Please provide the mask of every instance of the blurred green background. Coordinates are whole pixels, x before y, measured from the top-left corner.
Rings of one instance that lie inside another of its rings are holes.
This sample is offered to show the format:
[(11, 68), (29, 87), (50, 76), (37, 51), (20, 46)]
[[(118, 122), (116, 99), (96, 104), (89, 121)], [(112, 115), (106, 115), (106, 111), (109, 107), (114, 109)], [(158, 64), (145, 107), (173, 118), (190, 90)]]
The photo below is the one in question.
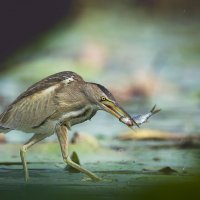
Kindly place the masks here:
[[(155, 103), (162, 111), (154, 117), (137, 132), (137, 137), (108, 113), (99, 112), (91, 121), (72, 127), (71, 138), (76, 131), (75, 144), (71, 144), (71, 149), (77, 151), (84, 166), (114, 181), (95, 184), (81, 181), (82, 174), (71, 174), (67, 171), (63, 171), (64, 167), (55, 135), (46, 139), (46, 144), (40, 144), (29, 151), (30, 170), (33, 187), (29, 191), (34, 192), (34, 187), (49, 185), (56, 189), (64, 189), (60, 193), (65, 194), (69, 185), (75, 191), (79, 191), (85, 194), (89, 191), (103, 198), (114, 198), (119, 190), (122, 197), (126, 194), (135, 195), (138, 199), (145, 198), (143, 191), (155, 198), (163, 197), (164, 193), (172, 188), (177, 188), (173, 194), (178, 199), (188, 198), (187, 191), (181, 191), (179, 187), (188, 188), (188, 194), (198, 192), (197, 187), (191, 187), (197, 183), (196, 177), (199, 172), (200, 125), (199, 121), (200, 111), (200, 13), (200, 2), (183, 0), (145, 0), (105, 1), (89, 0), (81, 1), (63, 0), (59, 2), (37, 1), (28, 3), (24, 1), (17, 2), (7, 1), (1, 12), (2, 29), (0, 67), (0, 112), (30, 85), (49, 75), (57, 72), (70, 70), (79, 73), (85, 80), (102, 84), (108, 88), (131, 115), (148, 112)], [(30, 138), (30, 134), (13, 131), (5, 135), (0, 134), (0, 154), (0, 189), (6, 193), (8, 188), (18, 190), (24, 187), (23, 179), (18, 152), (19, 146)]]

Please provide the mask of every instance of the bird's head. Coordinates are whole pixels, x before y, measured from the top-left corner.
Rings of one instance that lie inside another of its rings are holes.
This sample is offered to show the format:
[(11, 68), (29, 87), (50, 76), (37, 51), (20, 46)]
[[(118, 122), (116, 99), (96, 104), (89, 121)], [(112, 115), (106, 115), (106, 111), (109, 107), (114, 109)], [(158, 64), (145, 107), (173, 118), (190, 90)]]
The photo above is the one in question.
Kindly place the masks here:
[(138, 126), (138, 125), (131, 117), (119, 104), (115, 99), (113, 95), (103, 86), (99, 84), (91, 83), (87, 83), (88, 87), (87, 88), (87, 95), (90, 101), (96, 105), (97, 107), (98, 105), (98, 109), (103, 110), (113, 115), (117, 118), (122, 122), (128, 126), (131, 127), (134, 125)]

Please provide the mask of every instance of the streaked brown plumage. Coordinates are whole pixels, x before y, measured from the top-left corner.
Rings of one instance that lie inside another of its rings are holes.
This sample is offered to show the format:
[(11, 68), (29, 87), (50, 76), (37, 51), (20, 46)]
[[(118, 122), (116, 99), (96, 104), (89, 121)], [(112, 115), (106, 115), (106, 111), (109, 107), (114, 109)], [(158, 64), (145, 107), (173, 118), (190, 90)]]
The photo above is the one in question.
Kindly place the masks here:
[[(64, 89), (68, 91), (66, 91), (70, 96), (71, 87), (78, 87), (77, 82), (83, 82), (82, 78), (76, 74), (72, 72), (61, 72), (46, 78), (31, 86), (23, 93), (10, 105), (8, 107), (0, 117), (0, 125), (5, 128), (14, 129), (24, 129), (28, 128), (28, 129), (36, 127), (43, 123), (54, 114), (58, 114), (61, 109), (62, 101), (60, 105), (58, 105), (60, 96)], [(75, 76), (74, 82), (65, 87), (66, 83), (62, 82), (73, 76)]]
[(125, 123), (129, 126), (137, 125), (134, 121), (119, 105), (111, 93), (104, 87), (98, 84), (86, 82), (77, 74), (73, 72), (65, 71), (67, 72), (61, 72), (50, 76), (36, 83), (30, 87), (23, 93), (11, 104), (8, 107), (0, 116), (0, 131), (7, 132), (16, 129), (29, 133), (30, 132), (35, 134), (21, 149), (20, 153), (25, 173), (25, 179), (28, 180), (28, 171), (25, 157), (25, 153), (31, 146), (45, 138), (55, 133), (57, 134), (59, 140), (64, 161), (73, 167), (85, 173), (93, 179), (98, 180), (99, 178), (94, 174), (74, 163), (70, 159), (68, 155), (68, 147), (67, 149), (68, 136), (67, 131), (74, 125), (85, 121), (92, 118), (98, 110), (104, 110), (112, 114), (119, 119), (123, 117), (126, 118)]

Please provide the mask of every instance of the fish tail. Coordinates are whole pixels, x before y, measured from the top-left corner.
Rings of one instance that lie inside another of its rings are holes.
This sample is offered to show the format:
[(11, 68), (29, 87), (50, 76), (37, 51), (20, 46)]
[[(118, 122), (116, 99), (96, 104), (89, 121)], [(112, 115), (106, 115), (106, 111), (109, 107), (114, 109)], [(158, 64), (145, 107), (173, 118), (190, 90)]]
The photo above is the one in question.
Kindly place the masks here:
[(158, 113), (158, 112), (162, 110), (160, 109), (156, 109), (156, 103), (150, 111), (152, 114)]

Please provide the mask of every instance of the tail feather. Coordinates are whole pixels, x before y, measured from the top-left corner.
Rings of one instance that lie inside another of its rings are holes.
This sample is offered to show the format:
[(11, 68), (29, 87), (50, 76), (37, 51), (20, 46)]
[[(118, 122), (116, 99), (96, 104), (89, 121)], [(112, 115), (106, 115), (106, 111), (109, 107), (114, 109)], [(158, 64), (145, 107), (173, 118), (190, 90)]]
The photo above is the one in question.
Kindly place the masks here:
[(7, 128), (0, 126), (0, 133), (5, 133), (9, 132), (9, 130), (11, 129)]
[(10, 129), (3, 126), (2, 120), (4, 115), (4, 111), (1, 115), (0, 113), (0, 133), (6, 133), (10, 131)]

